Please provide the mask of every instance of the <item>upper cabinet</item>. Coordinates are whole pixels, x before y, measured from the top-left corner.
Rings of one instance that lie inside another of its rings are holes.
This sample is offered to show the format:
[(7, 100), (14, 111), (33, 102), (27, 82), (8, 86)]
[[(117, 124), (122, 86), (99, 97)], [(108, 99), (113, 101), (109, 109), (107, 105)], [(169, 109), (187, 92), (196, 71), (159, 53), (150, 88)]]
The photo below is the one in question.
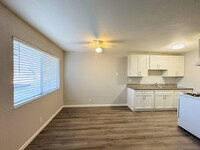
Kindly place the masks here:
[(149, 55), (151, 56), (145, 55), (131, 55), (129, 56), (128, 57), (128, 68), (127, 72), (129, 77), (137, 77), (148, 76), (148, 70), (159, 70), (163, 71), (163, 77), (183, 77), (184, 75), (184, 56), (173, 56), (155, 55)]
[(150, 58), (149, 69), (152, 70), (167, 70), (168, 69), (167, 64), (167, 62), (168, 56), (156, 55), (151, 55)]
[(128, 65), (128, 71), (127, 69), (128, 76), (132, 76), (135, 77), (133, 76), (137, 77), (148, 76), (148, 72), (149, 60), (149, 56), (145, 55), (131, 55), (129, 56), (128, 57), (128, 62), (127, 67)]
[(168, 69), (164, 72), (163, 76), (166, 77), (183, 77), (184, 75), (184, 56), (168, 56), (167, 65), (168, 63)]

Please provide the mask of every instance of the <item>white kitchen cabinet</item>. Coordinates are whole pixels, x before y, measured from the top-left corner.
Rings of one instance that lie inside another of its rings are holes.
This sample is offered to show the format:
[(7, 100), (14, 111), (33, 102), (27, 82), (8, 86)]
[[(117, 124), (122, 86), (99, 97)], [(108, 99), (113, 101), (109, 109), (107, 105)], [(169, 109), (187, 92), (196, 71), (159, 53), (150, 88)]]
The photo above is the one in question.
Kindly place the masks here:
[(149, 61), (150, 59), (149, 65), (149, 69), (152, 70), (167, 70), (168, 68), (167, 64), (168, 58), (168, 56), (158, 55), (150, 55)]
[(143, 100), (144, 104), (143, 102), (143, 108), (146, 109), (154, 109), (154, 91), (149, 91), (151, 92), (146, 92), (146, 94), (144, 96), (144, 102)]
[(127, 93), (128, 99), (128, 106), (132, 111), (135, 110), (145, 110), (154, 109), (154, 91), (152, 90), (135, 90), (128, 88), (128, 95)]
[(144, 95), (140, 94), (137, 93), (134, 98), (134, 109), (143, 109), (143, 108), (144, 103), (143, 105), (144, 101), (143, 103), (144, 99)]
[(192, 92), (192, 90), (136, 90), (129, 88), (127, 88), (127, 100), (128, 106), (132, 111), (143, 110), (165, 110), (177, 109), (178, 96), (180, 93), (187, 92)]
[(174, 102), (174, 91), (172, 90), (156, 90), (155, 93), (155, 109), (169, 109), (173, 108), (174, 104), (173, 106)]
[(167, 64), (168, 66), (168, 68), (165, 72), (164, 70), (163, 76), (166, 77), (180, 77), (184, 76), (184, 56), (168, 56)]
[(127, 88), (127, 104), (129, 108), (133, 111), (134, 109), (134, 100), (135, 94), (135, 90), (131, 89), (132, 88)]
[(137, 90), (135, 93), (135, 102), (134, 109), (153, 109), (154, 107), (154, 92), (150, 90), (151, 91), (143, 91)]
[(128, 55), (127, 74), (128, 76), (137, 77), (148, 76), (148, 72), (149, 60), (149, 56), (145, 55), (130, 55), (129, 57)]

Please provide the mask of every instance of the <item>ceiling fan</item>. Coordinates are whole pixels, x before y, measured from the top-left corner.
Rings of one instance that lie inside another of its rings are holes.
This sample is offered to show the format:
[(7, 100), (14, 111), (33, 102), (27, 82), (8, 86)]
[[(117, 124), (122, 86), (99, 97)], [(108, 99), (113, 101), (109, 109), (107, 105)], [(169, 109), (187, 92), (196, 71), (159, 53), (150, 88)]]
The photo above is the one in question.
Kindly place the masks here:
[(102, 40), (96, 39), (90, 42), (91, 41), (82, 41), (76, 42), (73, 44), (83, 45), (82, 48), (86, 48), (95, 49), (96, 53), (102, 53), (104, 49), (116, 48), (118, 44), (123, 43), (126, 41), (124, 40), (104, 40), (104, 41)]

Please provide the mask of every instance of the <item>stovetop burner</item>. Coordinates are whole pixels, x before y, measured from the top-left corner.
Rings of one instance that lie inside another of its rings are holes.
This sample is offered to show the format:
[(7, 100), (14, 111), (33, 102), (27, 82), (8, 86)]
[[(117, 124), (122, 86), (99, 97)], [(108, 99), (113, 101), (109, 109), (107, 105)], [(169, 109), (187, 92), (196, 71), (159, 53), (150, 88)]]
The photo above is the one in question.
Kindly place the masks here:
[(200, 93), (195, 93), (185, 92), (184, 94), (196, 97), (200, 97)]

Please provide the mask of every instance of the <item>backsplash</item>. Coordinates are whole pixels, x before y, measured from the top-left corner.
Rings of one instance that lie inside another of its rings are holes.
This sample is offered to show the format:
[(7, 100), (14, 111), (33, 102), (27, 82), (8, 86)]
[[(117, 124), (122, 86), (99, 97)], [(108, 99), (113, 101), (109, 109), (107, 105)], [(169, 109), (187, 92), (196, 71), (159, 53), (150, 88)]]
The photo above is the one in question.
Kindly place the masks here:
[(162, 77), (162, 71), (150, 71), (149, 74), (149, 76), (143, 77), (128, 77), (127, 83), (130, 84), (152, 84), (156, 83), (165, 84), (178, 84), (178, 83), (180, 79), (181, 78), (175, 78), (173, 77), (169, 78), (171, 77), (165, 78), (167, 77)]

